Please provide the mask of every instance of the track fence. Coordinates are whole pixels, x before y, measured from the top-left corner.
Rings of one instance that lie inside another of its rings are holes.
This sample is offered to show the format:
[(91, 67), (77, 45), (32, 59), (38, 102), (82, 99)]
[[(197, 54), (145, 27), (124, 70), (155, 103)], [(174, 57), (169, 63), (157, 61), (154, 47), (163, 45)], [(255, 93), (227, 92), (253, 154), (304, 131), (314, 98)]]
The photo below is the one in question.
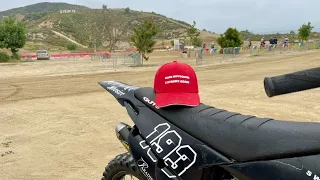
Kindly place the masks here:
[(97, 53), (91, 54), (91, 61), (98, 61), (100, 62), (100, 66), (107, 67), (107, 66), (112, 67), (115, 71), (120, 68), (123, 67), (134, 67), (141, 66), (142, 64), (141, 57), (140, 53), (136, 52), (121, 52), (117, 53), (112, 53), (108, 54), (104, 53)]
[(274, 55), (286, 53), (291, 53), (304, 51), (320, 49), (320, 40), (315, 40), (315, 41), (304, 43), (290, 43), (288, 44), (280, 43), (276, 45), (265, 45), (264, 47), (258, 46), (254, 46), (248, 47), (250, 46), (234, 47), (227, 48), (201, 49), (195, 49), (194, 52), (194, 56), (196, 60), (196, 64), (199, 65), (203, 64), (203, 62), (208, 62), (212, 60), (212, 59), (216, 60), (220, 60), (220, 62), (225, 61), (232, 61), (239, 58), (244, 57), (250, 57), (268, 55)]

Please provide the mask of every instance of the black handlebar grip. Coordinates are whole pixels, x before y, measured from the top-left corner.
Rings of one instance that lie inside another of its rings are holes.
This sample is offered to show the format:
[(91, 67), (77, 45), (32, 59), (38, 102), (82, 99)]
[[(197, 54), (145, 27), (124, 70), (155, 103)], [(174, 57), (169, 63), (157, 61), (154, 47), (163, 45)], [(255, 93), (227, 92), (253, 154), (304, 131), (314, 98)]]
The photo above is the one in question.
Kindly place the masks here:
[(279, 76), (273, 77), (266, 77), (264, 80), (264, 86), (267, 96), (269, 97), (296, 92), (315, 88), (320, 87), (320, 66), (319, 68), (315, 68), (296, 72)]

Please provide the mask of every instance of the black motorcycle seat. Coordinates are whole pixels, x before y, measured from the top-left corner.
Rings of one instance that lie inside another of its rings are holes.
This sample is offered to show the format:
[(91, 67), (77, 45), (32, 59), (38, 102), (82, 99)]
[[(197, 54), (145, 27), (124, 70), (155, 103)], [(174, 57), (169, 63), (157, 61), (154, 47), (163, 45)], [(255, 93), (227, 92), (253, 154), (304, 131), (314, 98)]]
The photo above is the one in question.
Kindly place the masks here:
[(155, 111), (159, 115), (189, 134), (201, 141), (222, 154), (239, 162), (244, 162), (275, 159), (295, 157), (309, 155), (320, 154), (320, 123), (308, 122), (294, 122), (274, 120), (269, 118), (258, 118), (254, 116), (249, 116), (220, 109), (201, 104), (197, 107), (173, 106), (161, 109), (157, 109), (151, 104), (144, 101), (144, 97), (149, 98), (152, 102), (155, 98), (155, 94), (153, 88), (140, 88), (135, 91), (136, 98)]

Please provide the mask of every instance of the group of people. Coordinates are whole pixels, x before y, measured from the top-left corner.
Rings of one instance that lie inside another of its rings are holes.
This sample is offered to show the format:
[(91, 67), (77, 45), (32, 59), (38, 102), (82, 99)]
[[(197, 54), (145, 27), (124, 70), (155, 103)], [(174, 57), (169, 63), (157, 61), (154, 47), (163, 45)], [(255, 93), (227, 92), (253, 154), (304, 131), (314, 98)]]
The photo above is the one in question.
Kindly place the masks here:
[[(278, 43), (278, 39), (276, 38), (271, 37), (269, 40), (269, 45), (270, 43), (269, 49), (270, 49), (277, 45)], [(289, 39), (286, 35), (283, 42), (284, 43), (284, 47), (288, 47), (289, 43)], [(265, 47), (266, 43), (265, 39), (263, 38), (265, 37), (263, 37), (260, 42), (260, 46), (263, 47)], [(215, 44), (213, 40), (210, 47), (211, 51), (215, 48)], [(204, 50), (208, 49), (207, 48), (206, 43), (203, 43), (202, 48)], [(251, 39), (249, 39), (249, 47), (251, 47), (252, 46), (251, 41)]]
[[(213, 40), (210, 46), (210, 55), (214, 50), (215, 46), (215, 44)], [(207, 51), (209, 50), (209, 48), (207, 48), (207, 46), (205, 42), (204, 42), (202, 46), (202, 50)]]
[[(278, 43), (278, 39), (276, 38), (271, 37), (269, 40), (270, 45), (269, 48), (271, 48), (277, 45)], [(288, 47), (289, 43), (289, 39), (286, 35), (283, 42), (284, 43), (284, 47)], [(263, 37), (260, 42), (260, 46), (263, 47), (265, 47), (266, 43), (264, 39), (264, 37)]]
[[(269, 40), (269, 45), (270, 43), (269, 49), (277, 45), (278, 43), (278, 39), (276, 38), (271, 37)], [(288, 47), (289, 43), (289, 39), (286, 35), (283, 42), (284, 43), (284, 47)], [(263, 38), (265, 37), (263, 37), (260, 42), (260, 46), (263, 47), (265, 47), (266, 43), (265, 39)], [(210, 47), (210, 53), (214, 50), (215, 46), (215, 44), (213, 40)], [(204, 42), (202, 45), (202, 50), (208, 50), (206, 43)], [(249, 47), (253, 46), (252, 45), (251, 42), (251, 38), (249, 38)], [(184, 48), (184, 44), (180, 44), (180, 48), (183, 50)]]
[[(215, 48), (215, 44), (213, 40), (212, 42), (210, 48), (213, 49)], [(202, 46), (203, 49), (207, 49), (206, 43), (204, 42)]]

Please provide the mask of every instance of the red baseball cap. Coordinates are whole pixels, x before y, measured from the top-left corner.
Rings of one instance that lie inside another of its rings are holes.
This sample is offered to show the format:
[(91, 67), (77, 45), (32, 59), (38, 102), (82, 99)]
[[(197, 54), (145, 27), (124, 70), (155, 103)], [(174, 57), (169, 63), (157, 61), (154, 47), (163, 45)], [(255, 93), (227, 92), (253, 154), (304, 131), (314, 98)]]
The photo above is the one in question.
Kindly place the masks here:
[(161, 108), (173, 105), (196, 106), (200, 105), (200, 101), (197, 77), (195, 72), (192, 67), (186, 64), (175, 61), (164, 65), (157, 71), (154, 82), (154, 90), (156, 94), (155, 102), (157, 106)]

